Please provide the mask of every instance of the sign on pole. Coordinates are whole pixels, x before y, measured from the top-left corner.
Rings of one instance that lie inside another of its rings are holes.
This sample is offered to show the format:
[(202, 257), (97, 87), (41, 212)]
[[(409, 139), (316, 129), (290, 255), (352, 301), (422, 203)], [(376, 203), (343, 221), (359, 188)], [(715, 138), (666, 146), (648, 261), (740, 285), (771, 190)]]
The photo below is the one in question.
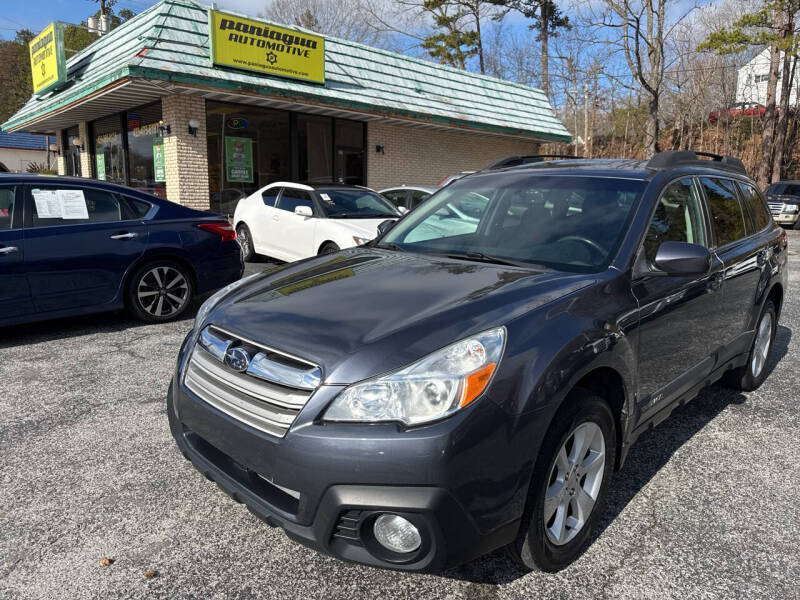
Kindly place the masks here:
[(238, 68), (261, 73), (321, 83), (325, 82), (325, 59), (324, 38), (319, 36), (273, 25), (265, 22), (242, 17), (209, 9), (209, 24), (211, 48), (211, 60), (213, 64)]
[(63, 34), (63, 27), (61, 23), (53, 22), (29, 43), (30, 60), (34, 94), (42, 94), (66, 82), (66, 67)]

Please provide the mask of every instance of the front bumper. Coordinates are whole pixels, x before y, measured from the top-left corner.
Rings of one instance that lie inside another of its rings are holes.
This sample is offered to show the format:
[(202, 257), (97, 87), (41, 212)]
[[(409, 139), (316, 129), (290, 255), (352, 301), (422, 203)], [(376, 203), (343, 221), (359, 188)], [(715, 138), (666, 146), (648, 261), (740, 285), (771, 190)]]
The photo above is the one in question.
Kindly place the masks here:
[(783, 225), (794, 225), (800, 218), (800, 213), (780, 213), (776, 214), (773, 214), (773, 218), (776, 223)]
[[(435, 572), (472, 559), (514, 541), (524, 503), (515, 493), (503, 497), (504, 490), (527, 487), (527, 482), (512, 483), (508, 477), (489, 489), (480, 482), (490, 466), (470, 463), (477, 458), (468, 451), (463, 453), (447, 432), (439, 436), (422, 432), (410, 440), (398, 435), (396, 425), (367, 426), (367, 435), (353, 436), (353, 425), (321, 425), (311, 422), (296, 426), (282, 439), (252, 429), (213, 408), (180, 384), (177, 373), (169, 389), (168, 412), (171, 431), (183, 455), (205, 476), (271, 526), (281, 527), (291, 539), (321, 552), (346, 560), (380, 567), (414, 571)], [(378, 514), (386, 512), (399, 514), (418, 526), (424, 542), (419, 550), (404, 557), (390, 554), (374, 541), (371, 524)], [(484, 433), (500, 415), (492, 403), (483, 403), (484, 411), (459, 428), (469, 436), (470, 428), (480, 422)], [(480, 436), (476, 435), (475, 446), (482, 447)], [(503, 477), (500, 470), (494, 469), (491, 475)]]

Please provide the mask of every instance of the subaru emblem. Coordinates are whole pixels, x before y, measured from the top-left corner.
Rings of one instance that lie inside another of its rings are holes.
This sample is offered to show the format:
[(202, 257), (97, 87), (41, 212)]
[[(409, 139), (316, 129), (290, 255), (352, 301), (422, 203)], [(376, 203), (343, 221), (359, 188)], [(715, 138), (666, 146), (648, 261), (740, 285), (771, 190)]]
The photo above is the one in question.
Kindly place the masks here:
[(251, 359), (251, 357), (245, 349), (241, 347), (229, 347), (226, 351), (224, 357), (224, 362), (232, 369), (238, 372), (244, 372), (248, 369)]

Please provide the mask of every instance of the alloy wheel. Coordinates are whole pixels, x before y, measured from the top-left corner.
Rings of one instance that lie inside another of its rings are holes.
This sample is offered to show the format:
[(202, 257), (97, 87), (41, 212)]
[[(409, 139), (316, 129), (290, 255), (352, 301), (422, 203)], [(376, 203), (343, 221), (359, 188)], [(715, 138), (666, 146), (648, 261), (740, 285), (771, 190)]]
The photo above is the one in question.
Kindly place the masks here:
[(158, 317), (166, 317), (180, 312), (187, 303), (189, 296), (189, 287), (185, 277), (179, 270), (169, 266), (156, 266), (149, 270), (140, 278), (137, 288), (137, 299), (142, 309), (149, 314)]
[(602, 485), (606, 456), (605, 439), (601, 429), (595, 422), (584, 422), (573, 430), (557, 453), (551, 469), (545, 494), (543, 517), (545, 531), (549, 541), (558, 546), (566, 544), (576, 537), (587, 522), (597, 500)]
[(770, 349), (773, 332), (773, 318), (771, 312), (765, 312), (759, 324), (751, 359), (751, 369), (754, 377), (759, 377), (766, 364), (767, 359)]

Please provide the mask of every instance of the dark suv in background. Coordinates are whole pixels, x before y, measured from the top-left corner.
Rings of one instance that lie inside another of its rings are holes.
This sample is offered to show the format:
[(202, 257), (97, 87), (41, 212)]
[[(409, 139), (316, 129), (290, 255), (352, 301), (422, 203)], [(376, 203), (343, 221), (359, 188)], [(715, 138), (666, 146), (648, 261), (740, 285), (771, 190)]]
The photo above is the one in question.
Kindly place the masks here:
[(645, 163), (629, 160), (559, 160), (488, 169), (451, 183), (365, 246), (276, 267), (220, 292), (205, 303), (181, 349), (168, 397), (168, 419), (179, 448), (198, 470), (272, 526), (281, 526), (292, 539), (342, 559), (395, 569), (436, 571), (504, 546), (526, 567), (555, 572), (578, 556), (600, 514), (613, 471), (622, 466), (631, 445), (641, 433), (719, 378), (737, 390), (753, 390), (763, 382), (787, 283), (787, 241), (740, 161), (726, 156), (701, 161), (693, 152), (666, 152)]

